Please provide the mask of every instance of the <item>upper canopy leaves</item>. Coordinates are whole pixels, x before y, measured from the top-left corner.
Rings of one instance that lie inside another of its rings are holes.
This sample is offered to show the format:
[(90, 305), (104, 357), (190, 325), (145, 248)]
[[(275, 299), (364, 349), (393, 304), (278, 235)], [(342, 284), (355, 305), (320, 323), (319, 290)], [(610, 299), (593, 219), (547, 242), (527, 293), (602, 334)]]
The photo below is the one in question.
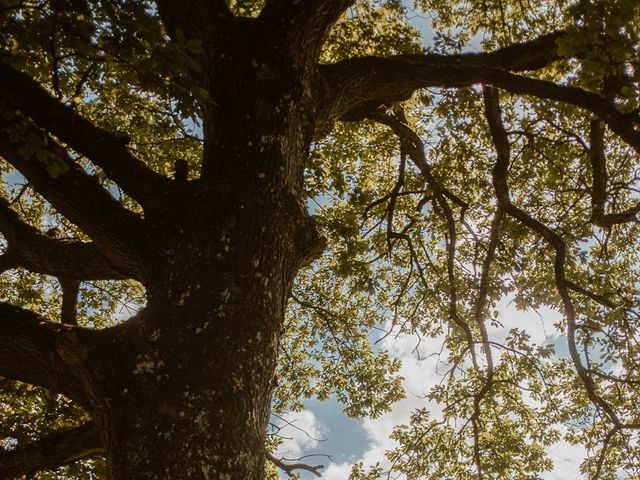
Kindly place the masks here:
[[(142, 278), (127, 246), (134, 239), (150, 240), (145, 228), (167, 211), (182, 190), (175, 159), (186, 160), (190, 185), (198, 185), (204, 145), (213, 137), (202, 125), (224, 91), (215, 65), (234, 40), (256, 34), (268, 52), (296, 62), (292, 70), (304, 72), (316, 128), (304, 184), (309, 206), (329, 238), (328, 254), (298, 276), (283, 342), (275, 410), (299, 408), (306, 397), (338, 397), (349, 415), (380, 415), (402, 396), (397, 360), (384, 350), (397, 333), (438, 340), (445, 374), (427, 396), (443, 408), (440, 414), (421, 409), (392, 433), (398, 445), (379, 469), (354, 468), (354, 478), (376, 478), (390, 468), (411, 478), (536, 478), (551, 465), (544, 448), (561, 439), (586, 446), (588, 457), (582, 467), (591, 477), (608, 478), (623, 470), (638, 475), (638, 322), (637, 243), (640, 64), (640, 8), (634, 0), (561, 2), (553, 1), (417, 2), (415, 13), (398, 1), (157, 2), (80, 1), (3, 2), (0, 7), (0, 148), (7, 200), (0, 200), (0, 231), (8, 244), (2, 266), (8, 270), (0, 287), (4, 299), (55, 318), (62, 295), (55, 280), (23, 271), (94, 282), (82, 286), (79, 323), (100, 328), (119, 302), (141, 294), (133, 283), (98, 283), (106, 279)], [(507, 302), (524, 311), (547, 307), (562, 315), (555, 325), (545, 323), (547, 337), (532, 339), (536, 328), (497, 313)], [(43, 398), (17, 396), (13, 387), (5, 386), (3, 420), (11, 423)], [(82, 262), (71, 276), (64, 258)], [(43, 234), (54, 225), (62, 232), (62, 239)], [(65, 408), (60, 417), (66, 423), (78, 413)], [(22, 379), (53, 388), (42, 377)], [(114, 242), (118, 255), (104, 254)], [(267, 72), (255, 67), (257, 80)]]

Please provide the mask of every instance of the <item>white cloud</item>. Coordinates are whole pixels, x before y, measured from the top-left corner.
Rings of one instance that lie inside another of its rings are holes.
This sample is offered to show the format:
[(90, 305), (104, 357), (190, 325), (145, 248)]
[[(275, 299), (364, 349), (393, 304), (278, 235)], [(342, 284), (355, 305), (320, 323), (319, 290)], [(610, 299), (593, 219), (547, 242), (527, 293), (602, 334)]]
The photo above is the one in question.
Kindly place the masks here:
[[(363, 461), (366, 467), (381, 461), (383, 465), (386, 460), (385, 451), (394, 448), (395, 442), (388, 437), (395, 426), (407, 422), (412, 412), (417, 408), (429, 406), (433, 414), (437, 416), (441, 411), (440, 406), (424, 398), (431, 388), (442, 379), (443, 366), (436, 353), (440, 351), (443, 339), (422, 339), (419, 343), (416, 337), (408, 335), (389, 335), (378, 345), (383, 349), (388, 350), (392, 356), (401, 359), (402, 365), (399, 374), (405, 379), (403, 385), (407, 394), (406, 398), (396, 403), (391, 411), (386, 413), (375, 419), (365, 418), (362, 423), (362, 427), (366, 432), (369, 443), (362, 457), (355, 461)], [(322, 480), (347, 480), (353, 464), (346, 463), (332, 464), (322, 472)]]
[[(375, 419), (364, 419), (362, 427), (366, 432), (369, 443), (360, 459), (355, 460), (364, 462), (366, 467), (380, 462), (384, 466), (386, 462), (385, 451), (394, 448), (395, 442), (388, 437), (395, 426), (407, 422), (415, 408), (428, 408), (432, 416), (437, 419), (441, 417), (442, 406), (429, 401), (425, 396), (443, 377), (447, 370), (441, 360), (446, 360), (446, 351), (439, 356), (443, 338), (424, 339), (418, 344), (416, 337), (407, 335), (388, 336), (381, 343), (381, 347), (403, 362), (400, 373), (405, 379), (403, 383), (408, 397), (394, 405), (391, 411)], [(499, 305), (499, 320), (502, 325), (488, 328), (491, 340), (503, 342), (511, 328), (518, 328), (527, 332), (530, 336), (532, 343), (543, 344), (553, 335), (558, 333), (552, 325), (560, 319), (558, 312), (548, 309), (542, 309), (537, 312), (520, 312), (512, 305), (505, 302)], [(579, 479), (579, 465), (584, 457), (584, 448), (561, 442), (548, 448), (547, 452), (554, 461), (555, 467), (553, 471), (542, 475), (545, 480), (559, 480), (569, 478)], [(350, 474), (352, 463), (331, 464), (323, 473), (322, 480), (346, 480)]]
[(322, 473), (321, 480), (346, 480), (351, 472), (352, 465), (348, 463), (342, 463), (338, 464), (334, 463), (328, 466)]
[(524, 331), (529, 334), (532, 343), (539, 345), (543, 344), (549, 337), (559, 333), (553, 325), (561, 319), (560, 313), (547, 307), (541, 307), (536, 310), (529, 310), (523, 311), (517, 310), (514, 304), (506, 298), (497, 305), (498, 315), (498, 320), (502, 326), (494, 326), (487, 324), (488, 333), (493, 341), (500, 342), (504, 341), (507, 335), (511, 329), (517, 328)]
[[(428, 408), (433, 416), (438, 418), (442, 410), (441, 406), (424, 398), (432, 387), (442, 380), (442, 376), (447, 370), (441, 359), (446, 359), (446, 351), (439, 357), (443, 338), (423, 338), (419, 343), (415, 336), (407, 335), (389, 335), (381, 343), (381, 348), (388, 350), (390, 354), (402, 361), (402, 366), (399, 374), (405, 379), (403, 385), (407, 394), (406, 398), (396, 403), (391, 411), (386, 413), (375, 419), (365, 418), (362, 425), (366, 432), (369, 443), (363, 455), (358, 461), (364, 461), (365, 467), (380, 462), (383, 466), (386, 462), (385, 451), (394, 448), (397, 443), (388, 437), (395, 426), (408, 422), (411, 414), (416, 408)], [(345, 464), (339, 464), (335, 469), (329, 470), (322, 476), (322, 480), (346, 480), (351, 469), (351, 465)]]
[(325, 429), (318, 421), (314, 413), (309, 410), (302, 410), (298, 412), (291, 412), (280, 415), (273, 419), (275, 424), (279, 427), (278, 433), (284, 440), (277, 450), (276, 454), (283, 457), (295, 459), (300, 457), (304, 452), (317, 447), (325, 434)]
[(553, 471), (543, 474), (542, 478), (546, 480), (553, 480), (580, 479), (584, 478), (579, 471), (579, 466), (586, 455), (585, 447), (578, 445), (572, 445), (563, 441), (546, 448), (548, 454), (554, 463), (554, 467)]

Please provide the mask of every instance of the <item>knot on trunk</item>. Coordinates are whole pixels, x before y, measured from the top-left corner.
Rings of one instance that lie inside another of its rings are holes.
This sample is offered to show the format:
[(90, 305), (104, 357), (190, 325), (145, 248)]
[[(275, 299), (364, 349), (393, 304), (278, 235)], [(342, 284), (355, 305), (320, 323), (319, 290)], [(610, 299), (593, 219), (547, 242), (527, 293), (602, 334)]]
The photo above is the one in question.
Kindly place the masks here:
[(300, 256), (299, 263), (300, 268), (304, 267), (310, 264), (321, 256), (325, 249), (327, 244), (327, 239), (322, 229), (312, 216), (306, 215), (303, 221), (303, 225), (298, 230), (294, 238)]
[(80, 388), (81, 398), (83, 407), (90, 410), (94, 413), (104, 411), (108, 406), (108, 400), (105, 396), (101, 365), (95, 361), (96, 355), (100, 355), (96, 349), (97, 345), (96, 341), (100, 333), (64, 325), (60, 329), (56, 337), (54, 346), (56, 354), (68, 368), (68, 372), (76, 381)]
[(322, 229), (317, 223), (314, 217), (309, 214), (299, 195), (291, 192), (287, 196), (287, 203), (293, 219), (293, 240), (298, 268), (302, 268), (308, 265), (321, 256), (326, 247), (327, 241), (326, 237)]
[(73, 367), (83, 365), (86, 361), (89, 353), (86, 347), (84, 346), (76, 333), (72, 331), (62, 331), (56, 339), (55, 348), (58, 355), (66, 364)]

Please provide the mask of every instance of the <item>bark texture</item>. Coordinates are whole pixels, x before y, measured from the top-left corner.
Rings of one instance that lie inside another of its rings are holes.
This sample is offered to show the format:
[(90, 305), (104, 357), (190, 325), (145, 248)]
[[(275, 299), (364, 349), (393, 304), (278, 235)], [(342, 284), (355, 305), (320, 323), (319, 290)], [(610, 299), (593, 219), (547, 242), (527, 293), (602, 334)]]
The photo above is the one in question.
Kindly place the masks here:
[[(102, 331), (81, 344), (75, 338), (92, 334), (76, 327), (28, 318), (30, 327), (18, 319), (29, 314), (6, 305), (6, 329), (16, 329), (14, 347), (0, 358), (6, 366), (18, 359), (35, 364), (27, 376), (18, 366), (1, 368), (2, 375), (62, 391), (81, 402), (92, 415), (107, 459), (109, 479), (261, 479), (264, 471), (264, 449), (276, 363), (287, 298), (297, 270), (320, 253), (324, 245), (302, 201), (302, 173), (313, 130), (310, 67), (265, 41), (266, 30), (256, 26), (255, 42), (250, 42), (242, 18), (209, 39), (191, 20), (187, 5), (160, 2), (160, 11), (170, 33), (179, 28), (204, 37), (208, 48), (202, 82), (212, 100), (204, 106), (205, 150), (200, 180), (188, 181), (181, 175), (171, 182), (145, 169), (111, 134), (96, 129), (47, 94), (39, 85), (8, 65), (0, 67), (0, 76), (15, 85), (17, 95), (4, 100), (19, 105), (30, 121), (90, 156), (102, 159), (104, 171), (145, 207), (144, 220), (121, 207), (50, 138), (46, 140), (63, 166), (63, 173), (53, 179), (44, 165), (25, 155), (10, 140), (0, 141), (3, 156), (21, 170), (43, 195), (94, 240), (96, 244), (72, 243), (46, 237), (20, 220), (5, 201), (0, 206), (0, 224), (11, 246), (4, 257), (6, 268), (24, 266), (59, 276), (67, 294), (62, 316), (66, 323), (75, 323), (74, 309), (77, 281), (92, 278), (138, 278), (147, 288), (147, 306), (138, 315), (118, 327)], [(193, 11), (210, 16), (209, 23), (228, 17), (226, 9), (192, 1)], [(64, 258), (76, 252), (85, 259), (75, 275), (66, 270)], [(53, 359), (45, 370), (32, 357)], [(43, 138), (34, 125), (32, 138)], [(82, 203), (73, 198), (73, 193), (88, 201)], [(235, 78), (234, 82), (221, 82), (221, 78)], [(64, 124), (76, 125), (67, 132)]]
[[(0, 108), (4, 121), (21, 125), (23, 138), (49, 151), (60, 173), (52, 177), (49, 167), (30, 156), (4, 130), (0, 131), (0, 154), (27, 178), (35, 189), (91, 239), (90, 243), (51, 238), (21, 220), (6, 201), (0, 199), (0, 228), (9, 245), (0, 262), (2, 270), (19, 267), (59, 277), (66, 295), (61, 325), (16, 307), (0, 303), (0, 328), (8, 340), (0, 351), (0, 375), (61, 392), (80, 403), (93, 417), (94, 427), (57, 437), (68, 449), (50, 450), (49, 457), (36, 448), (0, 458), (0, 471), (18, 473), (16, 457), (39, 468), (104, 451), (111, 480), (149, 479), (258, 480), (264, 475), (264, 444), (286, 304), (296, 272), (319, 255), (325, 244), (304, 204), (302, 186), (305, 161), (311, 141), (328, 132), (335, 121), (367, 118), (381, 106), (408, 98), (417, 88), (462, 86), (484, 81), (513, 92), (555, 99), (588, 109), (638, 150), (638, 133), (626, 116), (594, 94), (511, 73), (540, 68), (556, 60), (558, 32), (493, 53), (449, 56), (422, 55), (352, 59), (333, 65), (319, 65), (316, 57), (331, 27), (352, 2), (316, 0), (269, 0), (258, 19), (234, 18), (223, 0), (177, 2), (157, 1), (159, 14), (170, 38), (182, 35), (202, 41), (201, 73), (197, 81), (210, 97), (203, 105), (204, 153), (198, 180), (187, 180), (183, 168), (172, 181), (148, 169), (117, 136), (93, 125), (10, 64), (0, 60)], [(147, 290), (147, 306), (135, 317), (113, 328), (97, 332), (76, 327), (74, 314), (78, 281), (125, 278), (141, 280)], [(67, 147), (87, 157), (143, 207), (144, 215), (137, 215), (118, 202), (67, 151)], [(594, 215), (603, 215), (594, 198)], [(79, 448), (82, 438), (91, 448)]]

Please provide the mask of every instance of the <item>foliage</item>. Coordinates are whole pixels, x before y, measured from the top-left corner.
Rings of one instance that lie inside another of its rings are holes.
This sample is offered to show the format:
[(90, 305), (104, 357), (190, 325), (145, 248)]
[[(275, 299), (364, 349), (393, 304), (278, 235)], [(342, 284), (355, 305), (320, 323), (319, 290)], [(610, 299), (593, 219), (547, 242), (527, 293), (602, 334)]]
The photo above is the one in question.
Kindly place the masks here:
[[(635, 218), (610, 224), (596, 219), (605, 212), (623, 212), (636, 208), (638, 195), (638, 152), (610, 131), (602, 132), (608, 174), (602, 212), (596, 211), (593, 160), (597, 133), (592, 114), (568, 104), (501, 92), (502, 120), (512, 149), (507, 178), (512, 203), (557, 235), (567, 248), (562, 270), (571, 283), (569, 304), (558, 288), (552, 243), (520, 218), (501, 216), (498, 230), (491, 224), (498, 208), (492, 172), (497, 152), (487, 122), (481, 86), (422, 90), (403, 105), (408, 125), (420, 135), (433, 177), (445, 192), (450, 215), (390, 128), (376, 121), (337, 124), (330, 135), (314, 143), (304, 178), (308, 205), (329, 239), (324, 256), (299, 274), (289, 307), (273, 403), (274, 413), (302, 408), (307, 398), (338, 398), (349, 416), (380, 416), (404, 396), (397, 359), (371, 343), (387, 334), (409, 334), (424, 338), (445, 338), (440, 360), (451, 368), (428, 397), (445, 408), (440, 417), (420, 408), (392, 433), (397, 445), (378, 466), (354, 465), (352, 480), (380, 478), (390, 469), (411, 479), (479, 478), (534, 479), (554, 467), (545, 450), (562, 439), (588, 449), (582, 469), (589, 477), (612, 478), (619, 474), (640, 475), (638, 343), (638, 226)], [(168, 42), (152, 1), (88, 2), (69, 0), (0, 2), (0, 58), (29, 73), (62, 101), (107, 130), (126, 133), (129, 148), (155, 171), (170, 176), (174, 157), (186, 159), (195, 173), (202, 151), (198, 104), (207, 98), (193, 80), (201, 70), (202, 45), (178, 31), (177, 42)], [(559, 29), (569, 31), (558, 43), (561, 60), (535, 72), (534, 77), (603, 94), (621, 112), (637, 112), (639, 97), (640, 6), (633, 0), (528, 1), (488, 0), (482, 2), (416, 1), (413, 8), (394, 0), (357, 1), (332, 31), (321, 55), (325, 64), (356, 56), (491, 50)], [(75, 425), (84, 415), (65, 398), (5, 380), (0, 385), (0, 442), (8, 449), (62, 425)], [(565, 315), (551, 333), (576, 342), (593, 384), (586, 386), (573, 360), (556, 356), (551, 345), (533, 345), (524, 326), (511, 330), (504, 342), (488, 344), (482, 332), (500, 325), (496, 306), (506, 299), (522, 310), (548, 307)], [(142, 288), (133, 281), (93, 281), (81, 285), (79, 323), (103, 329), (144, 305)], [(13, 269), (0, 277), (2, 299), (57, 318), (62, 295), (56, 278)], [(45, 231), (55, 226), (64, 237), (84, 239), (80, 231), (62, 217), (22, 178), (3, 162), (4, 194), (27, 221)], [(34, 478), (101, 478), (102, 463), (92, 461), (38, 474)], [(135, 201), (117, 190), (99, 170), (80, 157), (79, 161), (132, 210), (139, 209)], [(260, 2), (231, 2), (237, 14), (256, 17)], [(429, 16), (422, 28), (433, 29), (433, 42), (422, 44), (414, 15)]]

